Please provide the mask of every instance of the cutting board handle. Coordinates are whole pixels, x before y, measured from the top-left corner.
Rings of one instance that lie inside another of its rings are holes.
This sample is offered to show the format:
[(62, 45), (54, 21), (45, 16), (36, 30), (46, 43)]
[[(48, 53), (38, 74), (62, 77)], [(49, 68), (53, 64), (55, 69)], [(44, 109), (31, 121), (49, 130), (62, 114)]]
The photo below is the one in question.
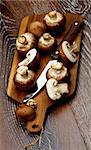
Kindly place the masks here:
[(46, 111), (51, 104), (51, 100), (49, 99), (47, 94), (46, 93), (45, 88), (34, 98), (37, 103), (36, 114), (36, 118), (32, 121), (27, 122), (27, 128), (30, 132), (35, 133), (40, 132), (42, 130), (44, 123), (46, 112)]
[(44, 110), (39, 109), (36, 113), (36, 118), (34, 120), (27, 123), (27, 128), (31, 133), (35, 133), (40, 132), (43, 128), (44, 121), (46, 113), (47, 108), (42, 109)]

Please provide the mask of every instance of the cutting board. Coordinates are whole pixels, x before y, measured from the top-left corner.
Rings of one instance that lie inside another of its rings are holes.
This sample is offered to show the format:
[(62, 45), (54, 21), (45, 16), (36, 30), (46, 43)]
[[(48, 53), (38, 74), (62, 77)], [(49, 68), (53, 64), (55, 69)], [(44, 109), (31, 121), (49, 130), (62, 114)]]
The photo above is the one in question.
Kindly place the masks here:
[[(31, 132), (35, 133), (41, 131), (41, 130), (43, 126), (46, 113), (47, 109), (51, 106), (55, 104), (54, 103), (48, 96), (46, 92), (45, 86), (34, 98), (37, 104), (36, 114), (36, 118), (32, 121), (27, 122), (27, 129)], [(16, 101), (18, 101), (20, 104), (28, 93), (29, 95), (29, 92), (21, 91), (18, 90), (15, 85), (13, 80), (18, 64), (21, 60), (22, 59), (15, 49), (14, 52), (14, 56), (11, 70), (9, 79), (7, 91), (7, 95)], [(70, 90), (68, 97), (69, 98), (73, 95), (74, 95), (76, 88), (78, 72), (78, 67), (80, 55), (80, 53), (77, 56), (77, 61), (70, 69), (71, 76), (69, 86), (69, 92)], [(77, 14), (67, 13), (66, 15), (65, 13), (66, 20), (66, 24), (64, 32), (59, 35), (56, 36), (57, 44), (59, 44), (62, 40), (68, 31), (72, 23), (73, 22), (78, 20), (82, 21), (83, 20), (82, 16), (81, 16)], [(37, 20), (39, 21), (43, 20), (44, 14), (42, 15), (35, 15), (35, 14), (31, 16), (26, 16), (21, 22), (18, 35), (20, 35), (26, 32), (28, 32), (29, 26), (29, 24), (33, 21)], [(36, 80), (48, 62), (51, 58), (50, 59), (50, 55), (44, 55), (46, 56), (41, 56), (41, 60), (39, 69), (37, 73), (36, 74)], [(75, 39), (75, 41), (78, 47), (79, 51), (80, 52), (81, 39), (82, 35), (82, 30), (80, 30), (80, 31)], [(61, 100), (59, 100), (60, 104), (61, 102)], [(62, 101), (66, 101), (67, 100), (62, 100)]]

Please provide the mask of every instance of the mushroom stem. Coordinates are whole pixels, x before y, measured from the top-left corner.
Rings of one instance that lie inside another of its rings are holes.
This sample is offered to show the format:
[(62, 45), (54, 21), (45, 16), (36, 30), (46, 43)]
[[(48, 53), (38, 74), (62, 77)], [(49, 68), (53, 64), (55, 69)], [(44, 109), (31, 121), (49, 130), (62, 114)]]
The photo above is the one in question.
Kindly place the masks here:
[(72, 46), (71, 52), (74, 52), (74, 54), (76, 50), (77, 52), (78, 47), (76, 43), (74, 42)]
[(50, 40), (51, 37), (50, 37), (49, 33), (45, 33), (44, 35), (43, 33), (43, 38), (46, 40)]
[(49, 17), (51, 17), (53, 19), (57, 17), (56, 10), (53, 11), (49, 13)]
[(19, 36), (18, 38), (18, 42), (25, 45), (27, 44), (27, 41), (25, 36)]

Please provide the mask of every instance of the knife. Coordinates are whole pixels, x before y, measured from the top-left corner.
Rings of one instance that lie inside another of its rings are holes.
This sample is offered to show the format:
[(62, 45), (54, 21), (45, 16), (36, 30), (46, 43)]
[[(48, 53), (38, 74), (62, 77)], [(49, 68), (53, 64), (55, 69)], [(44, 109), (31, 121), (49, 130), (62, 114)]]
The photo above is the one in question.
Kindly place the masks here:
[(56, 47), (56, 51), (54, 51), (51, 55), (52, 58), (54, 59), (58, 59), (59, 57), (59, 51), (61, 48), (62, 42), (64, 41), (68, 41), (70, 45), (71, 44), (74, 42), (74, 41), (78, 33), (81, 29), (83, 26), (83, 21), (74, 21), (69, 28), (67, 32), (62, 40), (59, 44), (57, 48)]
[(38, 87), (36, 91), (35, 92), (28, 95), (26, 97), (23, 101), (25, 104), (27, 102), (37, 94), (42, 88), (43, 86), (44, 88), (44, 86), (47, 81), (47, 79), (46, 74), (48, 70), (51, 66), (52, 64), (57, 62), (57, 60), (50, 60), (47, 64), (46, 66), (39, 77), (36, 82), (37, 83), (37, 87)]
[(64, 40), (68, 41), (71, 45), (72, 44), (77, 35), (81, 28), (83, 24), (83, 22), (81, 21), (74, 21), (70, 27), (68, 31), (61, 42), (60, 43), (57, 48), (55, 52), (51, 55), (54, 60), (50, 60), (44, 69), (39, 77), (36, 82), (37, 82), (37, 84), (38, 88), (36, 92), (35, 90), (35, 92), (28, 95), (27, 95), (23, 101), (23, 103), (26, 103), (27, 102), (37, 94), (38, 94), (38, 93), (44, 86), (47, 81), (46, 74), (48, 70), (52, 64), (52, 63), (57, 62), (57, 61), (59, 54), (59, 50), (61, 45)]

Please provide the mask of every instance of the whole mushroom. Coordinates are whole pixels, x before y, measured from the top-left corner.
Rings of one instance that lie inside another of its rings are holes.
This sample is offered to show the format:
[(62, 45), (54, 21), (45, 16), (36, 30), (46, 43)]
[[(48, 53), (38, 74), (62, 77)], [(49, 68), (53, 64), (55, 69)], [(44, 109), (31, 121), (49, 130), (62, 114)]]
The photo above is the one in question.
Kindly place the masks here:
[(20, 104), (16, 110), (16, 112), (15, 110), (16, 114), (17, 118), (18, 118), (23, 121), (31, 121), (35, 119), (36, 115), (36, 114), (35, 110), (31, 107), (25, 104)]
[(15, 75), (14, 78), (14, 82), (17, 88), (21, 90), (25, 90), (32, 89), (35, 85), (35, 74), (32, 70), (28, 70), (28, 67), (26, 66), (20, 66), (17, 70)]
[(55, 38), (48, 33), (44, 33), (39, 39), (38, 44), (38, 48), (39, 48), (41, 52), (47, 53), (51, 53), (51, 51), (54, 51), (56, 45), (56, 41)]
[(29, 25), (28, 30), (30, 32), (36, 36), (38, 37), (42, 36), (42, 35), (46, 30), (46, 25), (42, 22), (38, 21), (34, 21)]
[(44, 20), (44, 22), (50, 31), (52, 31), (56, 33), (57, 32), (58, 34), (58, 31), (62, 31), (64, 29), (66, 21), (64, 15), (59, 12), (58, 13), (55, 9), (54, 11), (52, 11), (45, 15)]
[(33, 34), (28, 32), (26, 33), (25, 33), (19, 36), (16, 40), (16, 47), (18, 52), (23, 55), (27, 55), (26, 54), (30, 49), (34, 47), (35, 43), (35, 38)]
[(63, 67), (63, 63), (59, 62), (55, 62), (57, 63), (53, 63), (47, 72), (47, 77), (48, 79), (53, 78), (60, 82), (62, 82), (67, 81), (67, 80), (69, 76), (69, 74), (67, 69), (64, 65)]
[(47, 92), (48, 95), (51, 100), (59, 100), (64, 94), (68, 94), (69, 93), (68, 84), (66, 83), (57, 83), (59, 82), (55, 79), (52, 78), (48, 80), (46, 84), (46, 88)]

